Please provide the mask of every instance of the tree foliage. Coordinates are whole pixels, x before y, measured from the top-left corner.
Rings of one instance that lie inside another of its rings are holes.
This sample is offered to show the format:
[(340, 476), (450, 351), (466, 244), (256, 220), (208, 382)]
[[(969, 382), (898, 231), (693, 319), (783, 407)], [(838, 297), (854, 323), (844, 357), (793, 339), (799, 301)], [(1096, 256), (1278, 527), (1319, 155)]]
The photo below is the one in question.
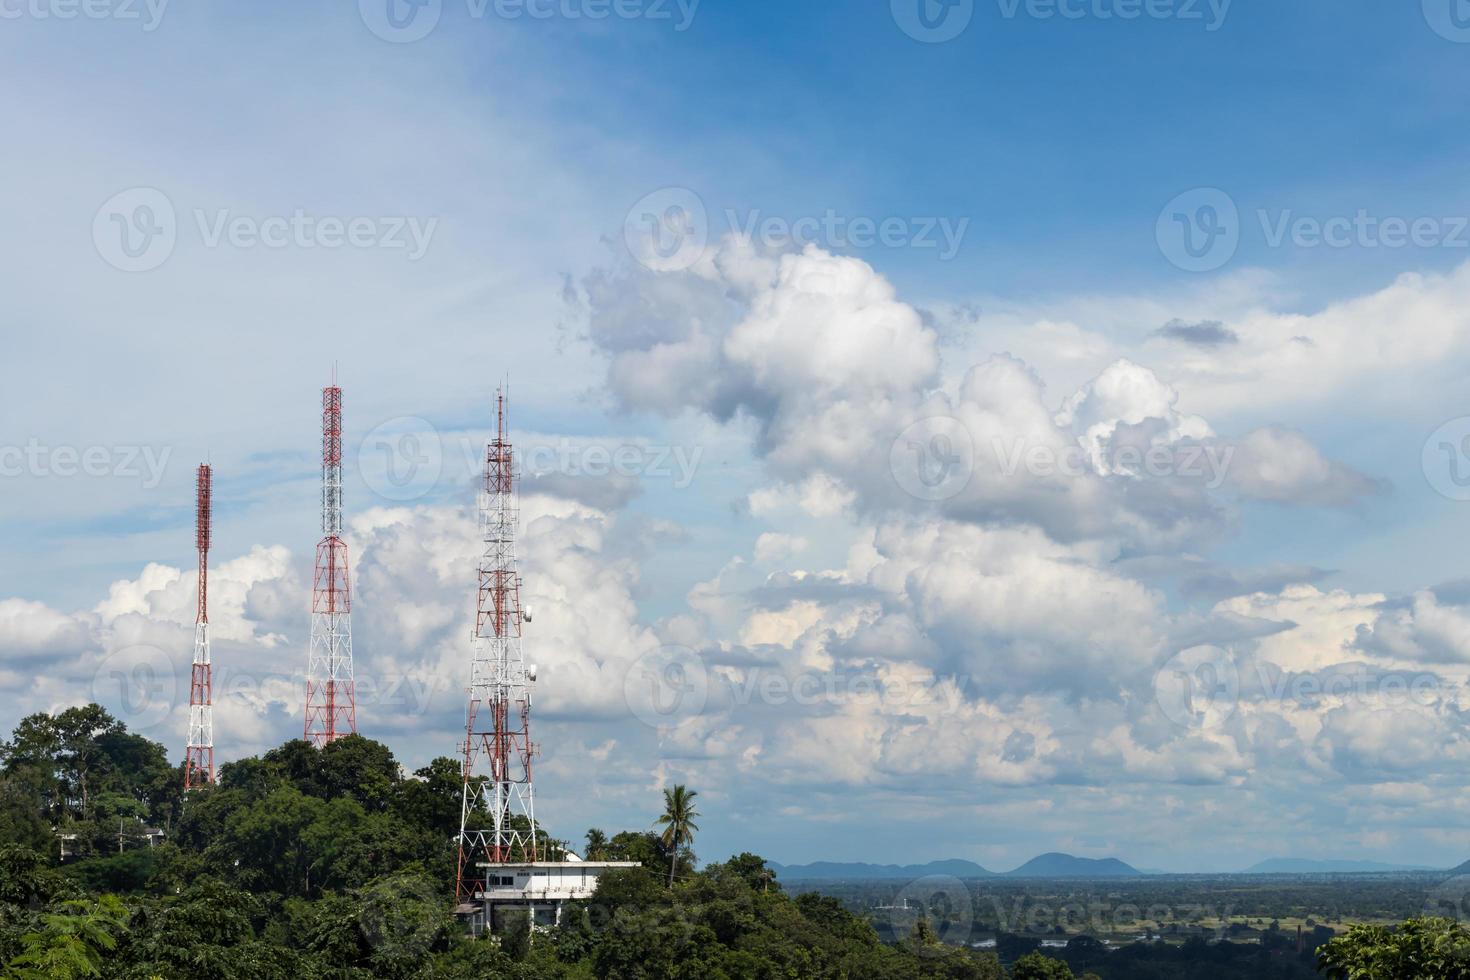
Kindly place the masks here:
[[(430, 980), (586, 978), (772, 978), (1008, 980), (1164, 980), (1287, 979), (1310, 975), (1311, 952), (1332, 930), (1314, 929), (1309, 950), (1297, 954), (1288, 935), (1273, 927), (1253, 943), (1207, 942), (1200, 936), (1114, 948), (1083, 934), (1043, 948), (1039, 936), (1010, 934), (980, 921), (994, 905), (974, 902), (974, 919), (958, 923), (941, 910), (915, 920), (864, 918), (852, 910), (873, 909), (881, 896), (789, 893), (763, 858), (746, 852), (700, 868), (692, 847), (700, 816), (695, 790), (670, 786), (650, 830), (586, 831), (587, 857), (634, 864), (604, 875), (594, 898), (569, 904), (555, 928), (508, 916), (492, 934), (472, 937), (454, 914), (455, 844), (461, 805), (461, 762), (442, 757), (407, 775), (385, 745), (353, 735), (318, 750), (298, 740), (221, 768), (218, 784), (181, 796), (181, 769), (170, 765), (163, 747), (130, 732), (96, 705), (23, 719), (0, 753), (0, 980), (97, 977), (103, 980)], [(1470, 935), (1452, 920), (1414, 920), (1397, 929), (1359, 927), (1321, 948), (1325, 975), (1346, 980), (1470, 978)], [(985, 928), (998, 937), (996, 954), (944, 943), (945, 936), (976, 936)], [(539, 828), (541, 852), (555, 856), (563, 846)], [(165, 830), (162, 844), (140, 834), (145, 826)]]
[(1413, 918), (1394, 929), (1370, 925), (1357, 925), (1319, 949), (1318, 964), (1324, 975), (1335, 980), (1470, 980), (1470, 934), (1460, 922), (1444, 918)]
[[(18, 816), (0, 826), (0, 956), (6, 980), (44, 977), (162, 980), (454, 980), (485, 977), (538, 978), (959, 978), (997, 980), (1003, 975), (994, 956), (927, 942), (883, 943), (872, 926), (836, 901), (813, 894), (790, 897), (762, 858), (746, 852), (698, 871), (691, 845), (697, 828), (696, 792), (681, 786), (666, 792), (659, 830), (588, 832), (589, 856), (637, 863), (605, 876), (594, 899), (569, 905), (559, 926), (548, 929), (511, 917), (493, 934), (472, 938), (454, 915), (453, 885), (461, 790), (459, 762), (444, 757), (406, 776), (386, 746), (354, 735), (317, 750), (300, 740), (222, 767), (217, 785), (180, 796), (181, 774), (158, 745), (132, 734), (97, 706), (26, 718), (0, 750), (0, 812)], [(126, 833), (130, 825), (167, 828), (162, 845)], [(62, 832), (75, 838), (64, 861), (56, 841)], [(541, 846), (554, 855), (562, 844), (543, 836)]]
[(655, 821), (664, 827), (660, 840), (670, 853), (669, 882), (671, 888), (676, 874), (677, 856), (681, 848), (691, 845), (698, 827), (694, 820), (699, 814), (693, 802), (698, 793), (682, 785), (677, 785), (664, 790), (664, 811)]
[(1066, 963), (1043, 955), (1034, 951), (1017, 960), (1011, 969), (1011, 980), (1075, 980), (1073, 972)]

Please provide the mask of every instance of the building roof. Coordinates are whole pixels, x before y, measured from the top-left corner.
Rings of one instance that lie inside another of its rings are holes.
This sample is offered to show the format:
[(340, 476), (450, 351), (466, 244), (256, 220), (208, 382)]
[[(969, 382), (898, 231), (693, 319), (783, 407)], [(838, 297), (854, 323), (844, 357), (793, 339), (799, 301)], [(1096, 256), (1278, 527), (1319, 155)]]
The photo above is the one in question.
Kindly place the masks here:
[(640, 866), (640, 862), (630, 861), (590, 861), (560, 862), (539, 861), (535, 862), (477, 862), (478, 867), (487, 868), (491, 867), (508, 869), (525, 868), (563, 868), (576, 869), (599, 868), (628, 868)]

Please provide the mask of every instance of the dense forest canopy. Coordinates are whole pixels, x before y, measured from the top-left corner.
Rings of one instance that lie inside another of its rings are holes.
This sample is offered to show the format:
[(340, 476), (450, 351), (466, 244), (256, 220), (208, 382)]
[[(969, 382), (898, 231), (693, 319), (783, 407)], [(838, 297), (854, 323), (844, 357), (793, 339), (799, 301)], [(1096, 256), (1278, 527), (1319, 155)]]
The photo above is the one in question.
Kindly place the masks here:
[(443, 757), (407, 776), (386, 746), (357, 735), (315, 750), (302, 740), (221, 767), (217, 786), (183, 796), (180, 768), (170, 764), (163, 746), (131, 733), (98, 706), (27, 717), (0, 751), (0, 963), (14, 977), (227, 978), (689, 977), (1001, 977), (996, 957), (942, 946), (930, 935), (885, 945), (872, 927), (831, 898), (787, 895), (761, 859), (747, 853), (697, 870), (688, 839), (656, 829), (657, 800), (650, 800), (649, 829), (588, 833), (597, 858), (640, 862), (605, 878), (595, 899), (569, 908), (561, 927), (533, 934), (513, 922), (503, 935), (470, 939), (453, 917), (454, 837), (460, 823), (461, 773), (458, 761)]
[[(940, 913), (872, 917), (890, 883), (849, 884), (835, 894), (790, 894), (764, 860), (748, 852), (699, 868), (691, 845), (699, 828), (698, 792), (675, 786), (651, 801), (648, 827), (611, 833), (592, 827), (575, 849), (591, 859), (633, 861), (638, 866), (606, 874), (594, 899), (569, 905), (558, 927), (534, 930), (513, 917), (498, 934), (473, 937), (454, 916), (453, 885), (462, 790), (460, 762), (441, 756), (410, 775), (381, 743), (354, 735), (315, 749), (300, 739), (221, 767), (218, 785), (183, 794), (181, 766), (172, 765), (163, 746), (128, 730), (97, 704), (24, 718), (0, 752), (0, 978), (101, 978), (187, 980), (414, 978), (919, 978), (1152, 980), (1156, 978), (1303, 978), (1317, 975), (1317, 946), (1333, 933), (1318, 928), (1304, 950), (1273, 928), (1252, 942), (1138, 942), (1119, 949), (1082, 934), (1042, 947), (1039, 936), (1001, 933), (993, 951), (945, 944), (988, 923), (978, 914), (959, 930)], [(1470, 941), (1457, 923), (1438, 921), (1397, 930), (1365, 926), (1321, 949), (1321, 966), (1337, 977), (1407, 978), (1433, 955), (1453, 979)], [(555, 858), (569, 845), (538, 830), (544, 850)], [(1024, 883), (1027, 902), (1046, 895), (1046, 883)]]

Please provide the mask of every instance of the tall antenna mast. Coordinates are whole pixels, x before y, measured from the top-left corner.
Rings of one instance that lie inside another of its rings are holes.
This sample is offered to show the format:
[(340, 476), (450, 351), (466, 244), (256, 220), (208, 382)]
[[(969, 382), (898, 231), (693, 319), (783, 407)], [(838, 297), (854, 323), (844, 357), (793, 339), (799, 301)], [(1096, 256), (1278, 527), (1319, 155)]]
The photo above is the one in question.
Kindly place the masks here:
[(207, 582), (208, 554), (210, 544), (212, 497), (212, 469), (207, 463), (198, 467), (196, 481), (196, 546), (198, 558), (197, 608), (194, 650), (191, 673), (189, 726), (184, 775), (185, 791), (215, 782), (212, 718), (212, 670), (208, 623)]
[(478, 865), (538, 860), (531, 762), (536, 749), (529, 736), (529, 719), (535, 668), (526, 666), (521, 643), (523, 616), (514, 541), (518, 522), (512, 447), (507, 437), (505, 390), (496, 393), (497, 427), (494, 439), (488, 444), (480, 512), (483, 550), (480, 564), (476, 622), (472, 637), (470, 682), (464, 750), (462, 810), (456, 890), (462, 902), (489, 887), (485, 877), (495, 869), (479, 870)]
[(342, 736), (356, 733), (354, 673), (350, 621), (350, 594), (347, 544), (342, 540), (342, 455), (341, 388), (335, 384), (335, 364), (333, 384), (322, 391), (322, 469), (321, 520), (324, 536), (317, 546), (313, 583), (311, 631), (307, 670), (304, 721), (304, 738), (318, 748)]

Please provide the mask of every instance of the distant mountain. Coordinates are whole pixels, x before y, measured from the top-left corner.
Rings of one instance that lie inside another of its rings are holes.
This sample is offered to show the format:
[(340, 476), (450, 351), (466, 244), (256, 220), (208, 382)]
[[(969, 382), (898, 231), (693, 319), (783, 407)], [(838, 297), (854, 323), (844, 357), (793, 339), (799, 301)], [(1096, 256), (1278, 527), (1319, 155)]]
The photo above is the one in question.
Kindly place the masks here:
[(1470, 874), (1470, 861), (1466, 861), (1460, 865), (1448, 871), (1447, 873), (1453, 875), (1461, 875)]
[(957, 859), (934, 861), (920, 865), (883, 865), (860, 862), (818, 862), (789, 866), (769, 863), (779, 878), (786, 881), (799, 880), (903, 879), (908, 880), (934, 875), (945, 875), (958, 878), (992, 877), (994, 873), (973, 862)]
[(1061, 878), (1142, 876), (1142, 872), (1115, 858), (1095, 859), (1081, 858), (1066, 854), (1052, 852), (1035, 857), (1015, 870), (1006, 873), (1006, 877), (1046, 877)]
[[(876, 864), (863, 862), (818, 862), (796, 865), (769, 864), (781, 880), (913, 880), (927, 876), (942, 875), (964, 879), (1001, 877), (1014, 878), (1081, 878), (1132, 877), (1167, 874), (1163, 871), (1141, 870), (1115, 858), (1090, 859), (1052, 851), (1038, 856), (1011, 871), (996, 873), (968, 860), (956, 859), (934, 861), (919, 865)], [(1321, 860), (1280, 857), (1262, 861), (1239, 873), (1244, 874), (1364, 874), (1438, 870), (1430, 867), (1357, 860)], [(1470, 875), (1470, 860), (1446, 874)]]
[[(1328, 873), (1367, 873), (1436, 870), (1425, 866), (1406, 865), (1356, 860), (1318, 860), (1295, 858), (1273, 858), (1258, 863), (1245, 870), (1244, 874), (1305, 874)], [(1461, 868), (1470, 869), (1469, 861)]]

